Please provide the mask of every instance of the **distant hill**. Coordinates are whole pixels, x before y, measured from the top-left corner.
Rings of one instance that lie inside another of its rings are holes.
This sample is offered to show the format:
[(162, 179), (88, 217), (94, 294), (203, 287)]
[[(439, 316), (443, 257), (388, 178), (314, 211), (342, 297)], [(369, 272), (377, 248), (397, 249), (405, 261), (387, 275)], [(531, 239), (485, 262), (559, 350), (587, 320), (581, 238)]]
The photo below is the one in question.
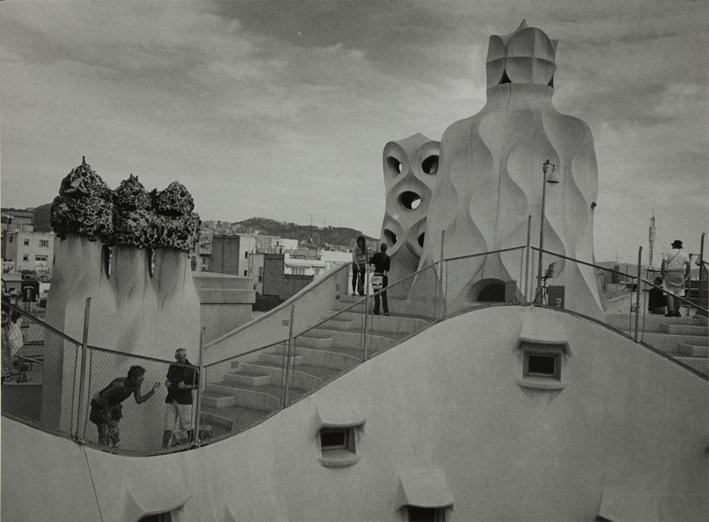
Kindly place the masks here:
[(43, 205), (34, 208), (34, 230), (41, 232), (51, 232), (52, 230), (50, 221), (50, 217), (51, 203)]
[[(298, 239), (300, 244), (319, 246), (324, 244), (351, 247), (358, 235), (365, 235), (369, 241), (375, 242), (379, 239), (367, 236), (359, 230), (346, 227), (334, 227), (330, 226), (322, 227), (302, 225), (291, 222), (283, 222), (261, 217), (253, 217), (242, 221), (231, 223), (221, 223), (227, 226), (229, 230), (237, 230), (242, 233), (257, 233), (291, 239)], [(44, 232), (51, 232), (50, 216), (51, 202), (28, 210), (34, 210), (34, 230)], [(219, 231), (218, 224), (216, 230), (212, 228), (213, 233), (230, 233)]]
[[(232, 227), (238, 228), (243, 233), (258, 233), (292, 239), (298, 239), (300, 244), (310, 244), (317, 246), (324, 244), (345, 246), (350, 247), (354, 244), (356, 237), (364, 234), (359, 230), (346, 227), (334, 227), (330, 226), (320, 227), (296, 224), (292, 222), (281, 222), (266, 218), (258, 217), (254, 217), (232, 224)], [(376, 241), (376, 239), (365, 235), (368, 240)]]

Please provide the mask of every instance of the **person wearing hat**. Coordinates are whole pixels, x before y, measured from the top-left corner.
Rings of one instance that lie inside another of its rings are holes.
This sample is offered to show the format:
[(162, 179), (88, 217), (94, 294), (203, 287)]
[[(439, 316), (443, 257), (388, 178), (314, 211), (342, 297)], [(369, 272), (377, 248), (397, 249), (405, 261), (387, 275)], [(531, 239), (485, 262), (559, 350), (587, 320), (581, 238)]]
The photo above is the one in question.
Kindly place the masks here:
[(671, 243), (672, 250), (668, 253), (663, 253), (661, 268), (661, 273), (663, 277), (663, 284), (666, 291), (667, 305), (667, 311), (666, 316), (681, 316), (680, 311), (680, 301), (676, 297), (684, 297), (685, 293), (685, 283), (689, 279), (690, 269), (690, 260), (688, 255), (682, 250), (683, 244), (681, 240), (676, 240)]

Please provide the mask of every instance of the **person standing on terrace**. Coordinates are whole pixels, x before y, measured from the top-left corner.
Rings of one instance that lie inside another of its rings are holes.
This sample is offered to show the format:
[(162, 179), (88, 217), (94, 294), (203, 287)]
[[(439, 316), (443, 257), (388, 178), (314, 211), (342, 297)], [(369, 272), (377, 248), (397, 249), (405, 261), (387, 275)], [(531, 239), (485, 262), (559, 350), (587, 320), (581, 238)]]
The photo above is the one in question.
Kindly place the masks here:
[(364, 236), (359, 235), (356, 240), (356, 245), (353, 251), (352, 269), (353, 273), (352, 280), (352, 285), (353, 295), (364, 296), (364, 281), (366, 270), (366, 266), (368, 259), (368, 253), (366, 247), (366, 241)]
[(384, 315), (389, 315), (387, 295), (386, 289), (388, 286), (388, 273), (390, 269), (390, 257), (386, 254), (387, 246), (384, 242), (380, 246), (380, 251), (376, 253), (371, 257), (370, 262), (374, 267), (374, 274), (372, 285), (375, 292), (374, 299), (374, 307), (373, 314), (379, 315), (380, 311), (380, 300), (382, 307), (382, 311)]
[(164, 449), (168, 448), (174, 429), (180, 429), (186, 431), (189, 440), (192, 440), (192, 406), (193, 402), (192, 391), (198, 388), (199, 376), (198, 369), (187, 360), (185, 348), (178, 348), (175, 352), (175, 357), (177, 364), (171, 364), (168, 370), (165, 385), (168, 391), (166, 402), (165, 422), (162, 445)]
[(672, 250), (668, 253), (663, 253), (663, 257), (661, 267), (661, 272), (664, 282), (664, 287), (667, 293), (667, 311), (666, 316), (681, 316), (680, 311), (680, 301), (675, 296), (684, 297), (685, 293), (685, 283), (689, 279), (690, 269), (690, 260), (688, 255), (682, 250), (683, 244), (681, 240), (676, 240), (671, 243)]

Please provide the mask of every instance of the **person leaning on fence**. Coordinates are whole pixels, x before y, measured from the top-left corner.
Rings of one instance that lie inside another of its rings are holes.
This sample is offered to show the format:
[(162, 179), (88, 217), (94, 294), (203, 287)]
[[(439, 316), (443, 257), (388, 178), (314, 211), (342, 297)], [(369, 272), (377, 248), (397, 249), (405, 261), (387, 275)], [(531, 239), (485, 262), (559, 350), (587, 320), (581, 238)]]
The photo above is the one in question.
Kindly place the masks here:
[(364, 281), (368, 254), (366, 248), (366, 241), (364, 236), (359, 235), (356, 240), (356, 245), (353, 251), (352, 270), (353, 274), (352, 279), (352, 285), (353, 295), (359, 294), (360, 296), (364, 295)]
[(371, 257), (370, 262), (374, 267), (374, 271), (372, 281), (372, 287), (375, 292), (374, 299), (374, 306), (373, 315), (379, 315), (380, 311), (380, 300), (382, 309), (383, 315), (389, 315), (387, 295), (386, 289), (388, 286), (388, 273), (390, 269), (390, 257), (386, 254), (387, 246), (384, 242), (380, 246), (380, 251), (376, 253)]
[(199, 371), (187, 360), (185, 348), (178, 348), (175, 353), (177, 364), (173, 364), (169, 367), (165, 383), (168, 393), (165, 401), (167, 405), (165, 415), (165, 421), (162, 445), (163, 448), (168, 448), (174, 430), (179, 429), (186, 431), (189, 440), (192, 440), (192, 407), (193, 401), (192, 390), (197, 389), (199, 381)]
[(137, 404), (141, 404), (153, 396), (155, 392), (159, 387), (161, 383), (155, 383), (150, 391), (142, 396), (140, 391), (145, 375), (145, 369), (140, 366), (131, 366), (126, 377), (116, 378), (106, 387), (94, 395), (91, 401), (89, 420), (97, 426), (99, 444), (111, 447), (118, 447), (119, 441), (119, 421), (122, 417), (122, 408), (121, 403), (133, 394)]
[(683, 244), (681, 240), (676, 240), (671, 243), (672, 251), (668, 253), (663, 253), (661, 268), (664, 284), (664, 288), (666, 292), (667, 310), (666, 316), (681, 316), (680, 311), (680, 301), (675, 296), (684, 297), (685, 293), (685, 282), (689, 279), (690, 269), (690, 260), (688, 255), (682, 250)]

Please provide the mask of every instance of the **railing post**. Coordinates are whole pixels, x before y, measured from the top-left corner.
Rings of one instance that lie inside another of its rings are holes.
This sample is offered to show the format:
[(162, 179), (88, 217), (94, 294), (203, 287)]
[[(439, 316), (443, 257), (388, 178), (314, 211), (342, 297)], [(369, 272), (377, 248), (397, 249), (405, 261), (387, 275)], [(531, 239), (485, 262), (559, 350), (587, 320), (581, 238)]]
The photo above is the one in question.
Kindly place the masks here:
[(532, 216), (528, 214), (528, 222), (527, 233), (526, 246), (524, 282), (525, 288), (524, 294), (526, 305), (530, 302), (529, 275), (530, 266), (531, 244), (531, 234)]
[(292, 363), (291, 358), (291, 351), (293, 347), (293, 334), (294, 312), (295, 306), (292, 304), (290, 312), (289, 328), (288, 341), (285, 355), (286, 359), (285, 368), (285, 386), (284, 403), (283, 408), (287, 407), (290, 401), (290, 382), (291, 380), (289, 368)]
[(447, 312), (447, 292), (448, 270), (448, 261), (444, 260), (443, 270), (445, 278), (445, 284), (443, 287), (443, 306), (442, 315), (445, 319)]
[(637, 281), (636, 307), (635, 314), (635, 330), (634, 341), (638, 343), (639, 323), (640, 301), (641, 286), (642, 254), (642, 245), (638, 249)]
[(704, 251), (705, 233), (702, 232), (700, 241), (699, 264), (699, 268), (697, 296), (698, 299), (697, 303), (701, 303), (702, 291), (702, 286), (704, 270)]
[(445, 299), (444, 297), (445, 293), (443, 288), (444, 282), (444, 276), (443, 272), (444, 258), (445, 234), (445, 230), (441, 230), (441, 238), (440, 253), (438, 265), (438, 269), (436, 271), (438, 276), (439, 282), (436, 287), (436, 300), (434, 303), (434, 318), (438, 319), (437, 310), (437, 297), (439, 293), (438, 288), (440, 285), (440, 294), (442, 298), (443, 302), (441, 308), (441, 315), (439, 320), (443, 320), (445, 316)]
[(74, 434), (74, 438), (79, 438), (79, 432), (82, 425), (82, 421), (85, 416), (85, 400), (84, 395), (88, 392), (86, 389), (86, 375), (87, 365), (88, 341), (91, 297), (87, 297), (85, 301), (85, 308), (83, 329), (81, 351), (81, 363), (79, 381), (79, 393), (77, 407), (77, 419), (76, 428)]
[(367, 342), (367, 333), (369, 302), (369, 295), (365, 286), (365, 302), (364, 300), (365, 307), (363, 323), (362, 349), (363, 357), (363, 361), (366, 361), (368, 357)]
[(194, 425), (192, 442), (198, 447), (201, 445), (200, 433), (201, 398), (202, 398), (201, 390), (206, 383), (202, 380), (205, 378), (205, 374), (203, 360), (203, 349), (206, 336), (206, 327), (202, 327), (200, 331), (198, 364), (197, 385), (196, 394), (193, 423)]

